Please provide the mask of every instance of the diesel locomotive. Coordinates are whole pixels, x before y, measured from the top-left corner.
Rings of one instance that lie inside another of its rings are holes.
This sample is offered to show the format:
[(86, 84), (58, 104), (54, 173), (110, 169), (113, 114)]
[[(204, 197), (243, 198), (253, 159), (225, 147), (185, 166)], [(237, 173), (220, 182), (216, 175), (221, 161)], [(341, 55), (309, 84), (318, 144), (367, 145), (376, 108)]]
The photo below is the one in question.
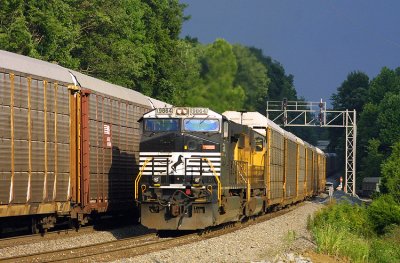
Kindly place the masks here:
[(145, 114), (140, 120), (140, 129), (142, 133), (139, 149), (139, 172), (135, 182), (135, 199), (140, 204), (141, 222), (146, 227), (159, 230), (195, 230), (235, 221), (303, 200), (323, 191), (326, 177), (325, 156), (323, 152), (290, 133), (285, 131), (258, 112), (227, 112), (220, 114), (207, 108), (170, 107), (168, 108), (157, 108)]

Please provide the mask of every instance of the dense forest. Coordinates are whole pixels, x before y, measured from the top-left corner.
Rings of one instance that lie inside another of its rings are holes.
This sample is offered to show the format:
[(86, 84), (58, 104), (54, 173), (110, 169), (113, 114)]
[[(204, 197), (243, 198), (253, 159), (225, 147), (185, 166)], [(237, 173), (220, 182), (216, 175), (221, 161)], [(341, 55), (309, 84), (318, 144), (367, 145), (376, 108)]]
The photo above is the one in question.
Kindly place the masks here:
[[(400, 67), (394, 70), (384, 67), (376, 77), (370, 80), (368, 76), (363, 72), (355, 71), (348, 74), (347, 78), (332, 96), (333, 105), (335, 109), (356, 109), (357, 113), (358, 132), (357, 149), (357, 179), (360, 183), (364, 177), (375, 177), (382, 176), (383, 181), (382, 190), (383, 193), (393, 193), (397, 200), (400, 200), (400, 165), (400, 161)], [(336, 149), (339, 153), (343, 153), (344, 141), (344, 135), (343, 131), (333, 129), (330, 135), (332, 149)]]
[(261, 50), (240, 45), (233, 45), (220, 38), (213, 43), (206, 45), (200, 43), (194, 38), (181, 39), (179, 35), (185, 18), (183, 14), (184, 6), (177, 1), (167, 0), (132, 0), (112, 1), (58, 0), (47, 1), (41, 0), (0, 0), (0, 48), (6, 50), (52, 62), (143, 93), (175, 105), (208, 106), (219, 112), (229, 109), (265, 111), (265, 100), (272, 98), (279, 99), (286, 97), (293, 99), (297, 98), (292, 75), (287, 75), (282, 65), (269, 57), (264, 56)]
[[(241, 110), (265, 112), (267, 100), (299, 100), (293, 83), (294, 76), (286, 73), (284, 68), (279, 62), (264, 54), (260, 49), (230, 43), (220, 38), (209, 44), (202, 44), (194, 37), (180, 38), (182, 24), (189, 18), (184, 16), (185, 5), (176, 0), (123, 0), (119, 1), (57, 0), (0, 0), (0, 49), (6, 50), (55, 63), (140, 92), (163, 101), (176, 105), (209, 107), (219, 112), (227, 110)], [(371, 79), (365, 73), (357, 71), (351, 72), (330, 99), (335, 110), (356, 109), (358, 122), (357, 163), (357, 177), (358, 187), (364, 177), (382, 176), (381, 193), (367, 210), (352, 210), (347, 207), (329, 211), (328, 217), (346, 219), (350, 214), (355, 217), (345, 221), (353, 228), (360, 230), (361, 235), (393, 233), (392, 226), (400, 223), (400, 68), (391, 69), (384, 67), (378, 75)], [(344, 131), (332, 129), (329, 134), (331, 151), (336, 151), (343, 156), (344, 148)], [(294, 133), (313, 144), (317, 133), (299, 129)], [(370, 257), (374, 258), (376, 251), (383, 251), (379, 238)], [(322, 222), (329, 222), (329, 218), (320, 222), (324, 231), (330, 230)], [(323, 232), (323, 237), (330, 234)], [(319, 225), (317, 217), (315, 225)]]

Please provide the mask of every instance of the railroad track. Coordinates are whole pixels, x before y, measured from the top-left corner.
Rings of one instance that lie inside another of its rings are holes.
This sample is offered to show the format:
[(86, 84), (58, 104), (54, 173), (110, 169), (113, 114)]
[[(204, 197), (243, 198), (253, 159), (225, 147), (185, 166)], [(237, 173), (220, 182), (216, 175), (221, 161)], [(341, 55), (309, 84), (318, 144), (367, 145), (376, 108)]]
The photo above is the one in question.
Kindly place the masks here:
[(263, 215), (249, 220), (243, 223), (235, 223), (227, 224), (201, 232), (196, 232), (174, 237), (165, 237), (161, 238), (154, 233), (94, 244), (83, 246), (37, 253), (5, 258), (0, 258), (0, 262), (59, 262), (63, 261), (78, 262), (91, 262), (108, 261), (136, 256), (162, 250), (211, 238), (226, 234), (270, 219), (287, 213), (302, 205), (302, 203), (276, 212)]
[(61, 237), (68, 236), (73, 236), (91, 233), (97, 230), (95, 230), (94, 226), (84, 226), (79, 229), (79, 231), (72, 229), (65, 229), (52, 231), (45, 234), (34, 234), (19, 236), (4, 238), (0, 238), (0, 249), (12, 246), (19, 245), (29, 244), (30, 243), (43, 241), (57, 239)]

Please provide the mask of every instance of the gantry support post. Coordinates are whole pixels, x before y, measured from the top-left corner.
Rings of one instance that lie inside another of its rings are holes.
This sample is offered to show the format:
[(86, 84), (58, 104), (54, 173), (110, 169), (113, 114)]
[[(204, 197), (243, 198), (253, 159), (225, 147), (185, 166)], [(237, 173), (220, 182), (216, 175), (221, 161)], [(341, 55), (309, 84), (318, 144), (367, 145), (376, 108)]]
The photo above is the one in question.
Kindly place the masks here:
[(356, 145), (357, 135), (356, 114), (356, 110), (326, 110), (326, 102), (320, 101), (321, 102), (288, 101), (285, 99), (282, 101), (268, 101), (267, 104), (266, 117), (278, 124), (287, 127), (315, 127), (338, 128), (345, 128), (346, 135), (345, 150), (345, 184), (344, 191), (354, 196), (356, 195)]

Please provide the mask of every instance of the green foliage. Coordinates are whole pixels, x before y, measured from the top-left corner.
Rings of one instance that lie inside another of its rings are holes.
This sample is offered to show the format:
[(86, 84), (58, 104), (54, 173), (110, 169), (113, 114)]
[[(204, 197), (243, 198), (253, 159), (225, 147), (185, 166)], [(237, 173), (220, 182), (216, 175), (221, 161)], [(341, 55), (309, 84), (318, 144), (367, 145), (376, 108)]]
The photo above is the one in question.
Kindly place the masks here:
[[(358, 122), (358, 129), (359, 139), (360, 145), (365, 147), (368, 143), (368, 141), (374, 138), (378, 138), (379, 131), (376, 127), (379, 111), (378, 105), (373, 104), (371, 103), (367, 103), (364, 107), (364, 108), (361, 114), (360, 119)], [(364, 148), (361, 152), (365, 152), (366, 148)]]
[(383, 195), (378, 198), (374, 200), (368, 208), (368, 213), (369, 219), (374, 229), (378, 234), (382, 234), (387, 232), (395, 225), (400, 225), (400, 207), (399, 203), (394, 200), (393, 196), (389, 195)]
[[(399, 208), (394, 208), (396, 204), (391, 196), (386, 196), (374, 201), (368, 208), (361, 206), (354, 206), (344, 203), (337, 205), (332, 205), (318, 212), (313, 219), (310, 220), (309, 225), (316, 242), (318, 252), (347, 258), (352, 262), (398, 262), (400, 259), (400, 254), (398, 247), (400, 244), (400, 225), (393, 225), (393, 214), (389, 212)], [(384, 228), (387, 234), (378, 236), (377, 234), (382, 234)]]
[(281, 100), (286, 97), (289, 100), (297, 100), (297, 93), (294, 87), (293, 82), (294, 78), (292, 74), (287, 75), (284, 68), (278, 61), (274, 60), (270, 57), (263, 56), (262, 50), (255, 48), (250, 48), (251, 52), (256, 56), (261, 63), (265, 65), (268, 70), (267, 74), (270, 81), (268, 92), (268, 100)]
[(73, 6), (70, 5), (71, 1), (54, 0), (50, 1), (41, 0), (15, 1), (10, 1), (2, 0), (0, 3), (1, 8), (0, 15), (0, 48), (14, 52), (53, 62), (57, 62), (64, 66), (76, 68), (79, 60), (71, 55), (71, 51), (77, 46), (75, 40), (79, 34), (79, 25), (73, 21), (73, 16), (70, 15), (74, 13)]
[(297, 236), (296, 232), (293, 230), (288, 230), (288, 231), (284, 238), (285, 243), (289, 246), (292, 245), (295, 240), (296, 240)]
[(80, 25), (79, 46), (73, 50), (72, 54), (76, 57), (80, 57), (79, 70), (90, 75), (127, 87), (132, 88), (137, 86), (137, 79), (142, 77), (144, 67), (154, 61), (153, 55), (155, 53), (152, 46), (144, 42), (146, 30), (143, 20), (144, 12), (140, 7), (140, 1), (123, 0), (115, 2), (99, 1), (81, 1), (77, 3), (77, 10), (75, 18)]
[(348, 75), (346, 79), (337, 90), (337, 93), (331, 96), (333, 107), (334, 109), (343, 110), (347, 109), (351, 110), (355, 109), (355, 110), (360, 113), (367, 99), (367, 94), (369, 86), (369, 78), (366, 74), (362, 72), (356, 71), (357, 72), (352, 72)]
[(140, 78), (138, 90), (143, 92), (148, 95), (167, 102), (175, 103), (180, 94), (178, 90), (182, 89), (181, 83), (187, 83), (181, 78), (185, 75), (180, 73), (185, 69), (185, 62), (181, 63), (180, 59), (182, 58), (180, 46), (179, 34), (181, 30), (182, 23), (184, 19), (183, 14), (184, 5), (179, 3), (178, 0), (163, 0), (159, 1), (151, 0), (142, 0), (142, 5), (140, 6), (145, 12), (143, 19), (146, 29), (146, 33), (144, 37), (143, 42), (151, 47), (152, 51), (152, 61), (145, 66), (144, 71), (144, 77)]
[[(333, 107), (340, 110), (346, 109), (356, 109), (359, 114), (358, 123), (357, 162), (357, 169), (360, 173), (361, 177), (357, 186), (359, 189), (363, 177), (378, 176), (382, 173), (380, 164), (391, 154), (391, 147), (395, 142), (400, 141), (400, 115), (397, 113), (400, 112), (400, 68), (393, 70), (384, 67), (378, 76), (371, 80), (362, 72), (351, 72), (346, 79), (338, 89), (337, 93), (332, 95)], [(330, 149), (336, 149), (340, 160), (343, 159), (344, 147), (344, 131), (340, 130), (332, 129), (330, 135)]]
[(384, 155), (378, 149), (381, 143), (378, 139), (372, 139), (368, 142), (367, 151), (367, 155), (362, 159), (362, 163), (361, 165), (362, 171), (360, 172), (361, 178), (358, 180), (362, 180), (362, 178), (369, 177), (378, 177), (381, 175), (380, 168), (381, 164), (384, 159)]
[(331, 205), (319, 212), (315, 217), (313, 221), (313, 225), (319, 227), (324, 227), (330, 225), (338, 229), (342, 229), (343, 228), (347, 231), (354, 233), (360, 236), (371, 236), (373, 232), (367, 216), (367, 212), (364, 206), (353, 206), (346, 202), (335, 205)]
[(385, 263), (400, 262), (400, 252), (399, 248), (400, 244), (399, 242), (394, 242), (385, 238), (383, 239), (375, 239), (371, 242), (370, 257), (370, 262)]
[[(177, 105), (205, 106), (221, 112), (225, 110), (258, 110), (264, 114), (266, 99), (296, 98), (296, 92), (293, 85), (293, 75), (286, 76), (283, 67), (277, 62), (263, 56), (261, 51), (239, 45), (233, 46), (221, 39), (209, 45), (201, 45), (196, 38), (179, 39), (182, 23), (189, 17), (184, 17), (183, 12), (185, 5), (176, 0), (123, 0), (114, 2), (97, 0), (35, 0), (0, 0), (0, 48), (6, 50), (57, 63), (95, 77), (139, 91), (149, 96)], [(274, 79), (273, 90), (268, 90), (271, 75)]]
[(386, 150), (390, 151), (389, 147), (395, 143), (395, 142), (400, 141), (400, 128), (399, 130), (400, 124), (400, 94), (395, 94), (388, 92), (384, 96), (379, 105), (379, 112), (377, 120), (377, 124), (379, 131), (379, 138), (383, 144)]
[(171, 103), (175, 102), (181, 95), (179, 91), (184, 89), (188, 84), (186, 77), (193, 72), (190, 66), (187, 75), (185, 71), (189, 59), (185, 54), (186, 48), (179, 37), (183, 19), (183, 5), (176, 0), (164, 0), (160, 1), (148, 0), (96, 1), (78, 0), (24, 1), (0, 0), (0, 48), (22, 54), (53, 62), (126, 87), (138, 90), (146, 94)]
[(392, 195), (396, 201), (400, 204), (400, 151), (400, 141), (394, 144), (392, 152), (388, 159), (382, 164), (382, 181), (381, 190), (383, 193), (387, 193)]
[(265, 102), (268, 98), (268, 86), (270, 82), (269, 78), (267, 74), (267, 70), (266, 66), (259, 61), (257, 57), (253, 54), (249, 48), (237, 44), (233, 46), (233, 50), (237, 60), (238, 67), (234, 83), (235, 86), (241, 86), (244, 90), (246, 95), (246, 99), (244, 105), (243, 110), (252, 111), (258, 111), (264, 114), (265, 110)]
[(313, 229), (313, 235), (318, 246), (317, 248), (317, 252), (335, 256), (339, 257), (343, 257), (350, 258), (354, 262), (365, 262), (368, 260), (369, 248), (368, 243), (361, 238), (343, 229), (338, 228), (331, 225), (327, 225), (326, 227), (322, 228), (321, 227)]
[(384, 66), (378, 76), (372, 80), (368, 96), (370, 102), (377, 104), (381, 101), (383, 97), (387, 92), (398, 93), (400, 92), (400, 75), (396, 73), (399, 70), (390, 70), (389, 68), (385, 67)]
[(373, 233), (369, 223), (365, 207), (361, 206), (352, 206), (347, 203), (342, 203), (338, 205), (331, 205), (317, 213), (309, 225), (311, 229), (317, 245), (317, 251), (319, 252), (342, 257), (347, 257), (356, 262), (365, 262), (368, 258), (369, 251), (369, 246), (367, 242), (365, 242), (364, 238), (373, 236)]
[[(338, 110), (351, 110), (355, 109), (358, 117), (367, 100), (367, 94), (369, 87), (369, 77), (363, 72), (356, 71), (348, 74), (346, 80), (342, 82), (341, 86), (337, 88), (337, 93), (332, 94), (331, 98), (333, 107), (333, 109)], [(329, 148), (335, 150), (338, 155), (338, 158), (344, 162), (345, 134), (345, 129), (330, 129), (330, 143)], [(360, 145), (366, 145), (364, 144), (359, 144), (357, 153), (361, 153), (362, 149), (360, 149)], [(362, 159), (358, 158), (358, 163)]]
[(191, 96), (187, 96), (186, 103), (191, 106), (198, 106), (209, 107), (218, 112), (222, 112), (226, 110), (238, 110), (242, 109), (245, 99), (245, 93), (242, 87), (234, 85), (234, 81), (237, 71), (237, 63), (236, 58), (233, 52), (232, 47), (229, 43), (222, 39), (218, 39), (213, 43), (204, 47), (204, 48), (199, 54), (199, 58), (201, 65), (201, 80), (199, 84), (188, 91)]

